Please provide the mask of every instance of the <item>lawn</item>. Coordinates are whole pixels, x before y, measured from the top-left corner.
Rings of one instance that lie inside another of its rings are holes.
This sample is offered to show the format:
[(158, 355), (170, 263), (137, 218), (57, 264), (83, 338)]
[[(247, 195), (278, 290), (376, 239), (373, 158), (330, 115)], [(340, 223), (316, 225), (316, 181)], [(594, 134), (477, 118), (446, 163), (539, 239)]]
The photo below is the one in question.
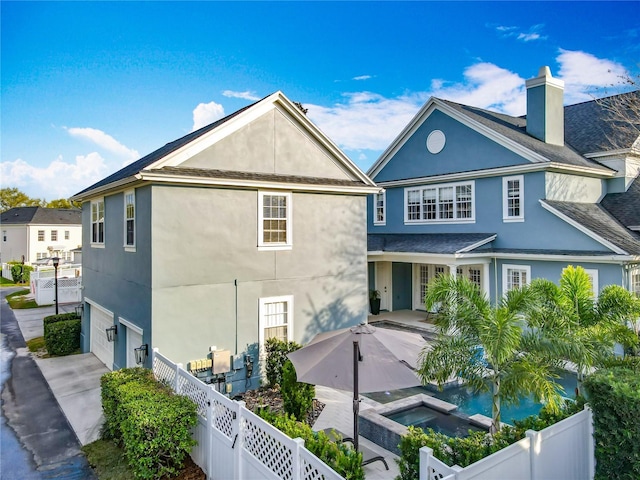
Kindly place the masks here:
[(36, 303), (34, 299), (27, 298), (26, 296), (30, 293), (30, 289), (24, 289), (12, 293), (6, 296), (7, 301), (12, 309), (21, 309), (38, 308), (41, 306)]

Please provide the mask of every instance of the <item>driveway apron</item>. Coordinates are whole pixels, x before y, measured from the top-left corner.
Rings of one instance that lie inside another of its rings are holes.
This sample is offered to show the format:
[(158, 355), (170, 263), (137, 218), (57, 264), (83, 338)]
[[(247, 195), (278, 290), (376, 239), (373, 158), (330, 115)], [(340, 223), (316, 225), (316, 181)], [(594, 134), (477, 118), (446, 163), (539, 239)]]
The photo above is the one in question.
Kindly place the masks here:
[(2, 338), (1, 354), (2, 368), (2, 387), (1, 400), (2, 408), (0, 462), (0, 476), (3, 480), (12, 479), (96, 479), (80, 449), (80, 443), (57, 402), (40, 370), (29, 353), (15, 317), (5, 298), (13, 289), (1, 289), (0, 315), (1, 319), (0, 330)]

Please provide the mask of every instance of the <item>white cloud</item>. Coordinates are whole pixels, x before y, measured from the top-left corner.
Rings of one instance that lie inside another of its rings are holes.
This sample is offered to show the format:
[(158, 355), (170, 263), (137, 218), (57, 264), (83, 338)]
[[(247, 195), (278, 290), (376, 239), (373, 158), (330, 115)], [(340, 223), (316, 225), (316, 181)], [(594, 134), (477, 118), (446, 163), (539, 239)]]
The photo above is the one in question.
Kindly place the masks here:
[(201, 102), (193, 111), (193, 126), (192, 131), (194, 131), (224, 117), (224, 110), (223, 106), (212, 101), (212, 102), (206, 104)]
[(222, 91), (223, 96), (231, 98), (239, 98), (254, 101), (260, 100), (261, 97), (258, 96), (254, 93), (256, 92), (246, 91), (241, 92), (229, 90)]
[(104, 159), (96, 151), (85, 155), (77, 155), (74, 163), (65, 162), (61, 156), (57, 157), (47, 167), (36, 167), (21, 159), (0, 163), (0, 175), (3, 180), (3, 187), (17, 187), (30, 196), (50, 200), (61, 198), (66, 198), (80, 191), (103, 178), (111, 172)]
[(525, 31), (515, 26), (489, 25), (487, 26), (492, 27), (504, 38), (509, 38), (514, 37), (518, 40), (526, 42), (537, 40), (544, 40), (548, 38), (538, 32), (544, 28), (544, 24), (537, 24), (530, 27)]
[(73, 137), (85, 139), (114, 154), (124, 158), (127, 163), (136, 160), (141, 157), (136, 149), (131, 149), (125, 146), (112, 137), (101, 130), (87, 127), (85, 128), (71, 127), (73, 128), (66, 128), (67, 132)]
[(360, 81), (367, 80), (371, 79), (373, 77), (370, 75), (360, 75), (362, 76), (357, 76), (352, 78), (352, 80)]
[(598, 58), (591, 54), (580, 51), (561, 50), (556, 60), (560, 66), (557, 76), (565, 81), (565, 104), (569, 104), (592, 100), (594, 96), (604, 96), (606, 87), (617, 86), (622, 82), (622, 78), (628, 75), (627, 69), (622, 65), (611, 60)]

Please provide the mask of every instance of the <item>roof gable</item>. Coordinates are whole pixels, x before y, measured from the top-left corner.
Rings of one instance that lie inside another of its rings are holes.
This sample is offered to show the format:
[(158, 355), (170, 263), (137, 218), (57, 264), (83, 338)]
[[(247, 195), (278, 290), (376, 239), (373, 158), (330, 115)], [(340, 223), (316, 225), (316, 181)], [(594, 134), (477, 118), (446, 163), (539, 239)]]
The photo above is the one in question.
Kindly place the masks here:
[(16, 207), (4, 212), (0, 216), (0, 223), (5, 224), (24, 225), (29, 224), (52, 225), (81, 225), (81, 210), (75, 209), (48, 208), (32, 206), (30, 207)]
[[(325, 160), (331, 162), (334, 168), (334, 173), (328, 176), (325, 171), (315, 177), (341, 177), (346, 180), (358, 181), (363, 187), (375, 188), (375, 184), (328, 138), (308, 119), (298, 107), (280, 92), (275, 93), (228, 116), (172, 142), (136, 161), (75, 195), (72, 199), (85, 199), (125, 184), (140, 180), (144, 173), (152, 173), (166, 167), (246, 171), (262, 173), (279, 173), (298, 176), (302, 173), (285, 169), (277, 172), (273, 170), (273, 165), (263, 172), (259, 166), (245, 162), (241, 152), (248, 141), (256, 144), (259, 154), (253, 153), (253, 159), (270, 156), (269, 147), (263, 143), (260, 136), (251, 137), (251, 130), (267, 131), (261, 127), (262, 117), (272, 115), (275, 123), (276, 110), (281, 116), (289, 118), (293, 128), (303, 132), (308, 139), (307, 148), (310, 143), (323, 150)], [(308, 160), (303, 155), (297, 155), (297, 162), (304, 162)], [(218, 154), (226, 148), (228, 154), (224, 158)]]

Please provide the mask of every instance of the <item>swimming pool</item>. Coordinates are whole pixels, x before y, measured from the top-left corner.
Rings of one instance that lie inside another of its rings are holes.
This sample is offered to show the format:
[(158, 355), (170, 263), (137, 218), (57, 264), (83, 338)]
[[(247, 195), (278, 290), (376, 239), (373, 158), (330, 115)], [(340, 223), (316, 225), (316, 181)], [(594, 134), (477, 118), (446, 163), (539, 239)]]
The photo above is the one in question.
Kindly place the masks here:
[(467, 420), (456, 415), (443, 413), (423, 405), (419, 405), (384, 416), (403, 425), (408, 426), (413, 426), (425, 429), (431, 428), (435, 431), (451, 437), (465, 437), (469, 435), (469, 430), (476, 431), (487, 431), (472, 424)]

